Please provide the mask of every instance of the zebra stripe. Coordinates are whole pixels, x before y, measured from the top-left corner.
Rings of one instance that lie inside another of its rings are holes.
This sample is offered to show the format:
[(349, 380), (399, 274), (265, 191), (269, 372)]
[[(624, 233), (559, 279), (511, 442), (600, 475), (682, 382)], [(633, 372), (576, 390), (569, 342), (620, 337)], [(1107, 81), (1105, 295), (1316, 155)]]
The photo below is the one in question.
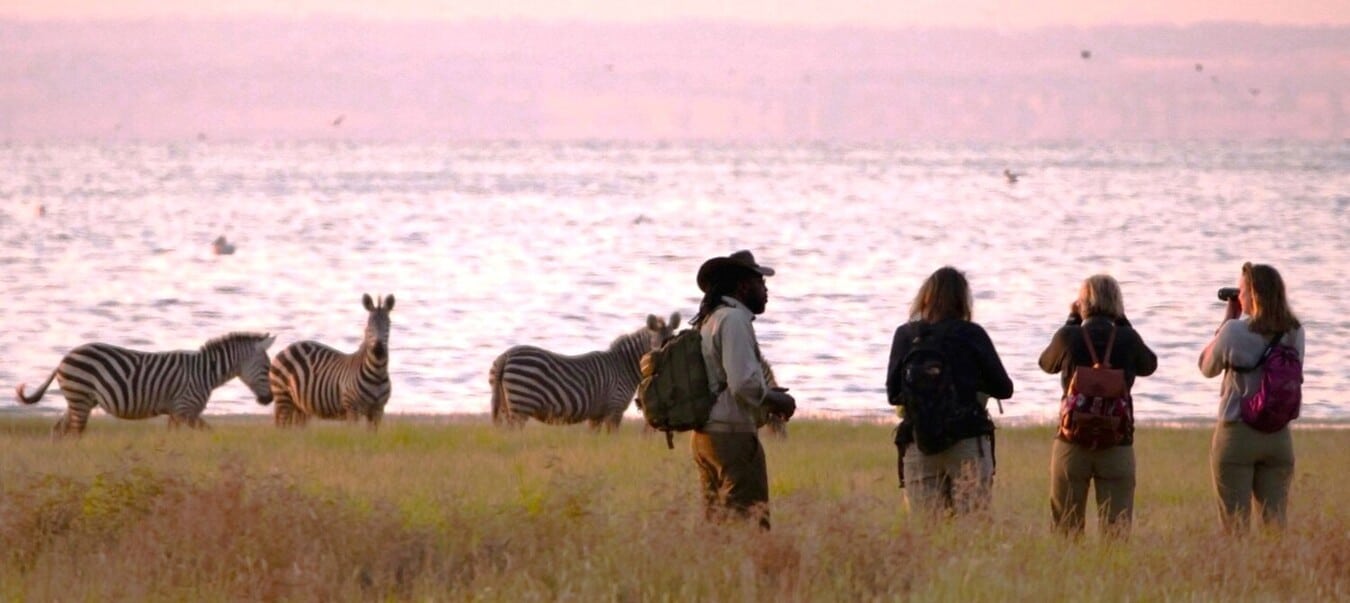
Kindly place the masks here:
[(352, 354), (346, 354), (319, 342), (305, 341), (293, 343), (277, 355), (272, 363), (270, 373), (271, 389), (275, 403), (275, 422), (278, 427), (303, 426), (311, 416), (327, 419), (345, 419), (354, 422), (366, 417), (370, 429), (377, 429), (391, 393), (391, 385), (388, 374), (388, 341), (390, 326), (389, 314), (396, 302), (392, 294), (377, 303), (369, 294), (363, 296), (363, 304), (368, 314), (363, 340), (359, 348)]
[(658, 347), (671, 337), (680, 320), (679, 313), (673, 313), (668, 322), (649, 314), (646, 327), (614, 339), (607, 350), (572, 356), (561, 355), (535, 346), (514, 346), (496, 358), (488, 375), (492, 393), (492, 415), (495, 423), (520, 426), (531, 417), (547, 424), (570, 424), (586, 421), (594, 428), (616, 429), (633, 398), (640, 380), (639, 363), (641, 356)]
[(144, 419), (167, 414), (171, 428), (181, 423), (202, 429), (207, 426), (200, 417), (212, 391), (237, 376), (252, 390), (260, 404), (269, 404), (272, 398), (267, 379), (268, 358), (266, 351), (275, 339), (269, 334), (235, 332), (210, 340), (195, 351), (150, 352), (133, 350), (105, 343), (84, 344), (70, 351), (39, 389), (30, 397), (24, 394), (24, 383), (17, 387), (18, 400), (27, 405), (40, 401), (54, 379), (67, 400), (67, 410), (53, 428), (53, 436), (84, 432), (92, 408), (99, 407), (112, 416), (125, 419)]

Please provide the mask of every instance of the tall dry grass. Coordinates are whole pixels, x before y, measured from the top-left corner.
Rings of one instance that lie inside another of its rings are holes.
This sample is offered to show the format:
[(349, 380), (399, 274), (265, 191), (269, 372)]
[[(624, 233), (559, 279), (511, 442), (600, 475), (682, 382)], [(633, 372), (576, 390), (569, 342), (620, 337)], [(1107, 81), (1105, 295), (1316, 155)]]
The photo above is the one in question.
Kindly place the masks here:
[(894, 451), (886, 426), (824, 421), (795, 421), (789, 441), (767, 440), (774, 529), (769, 533), (704, 525), (687, 439), (668, 452), (662, 437), (642, 437), (631, 421), (615, 436), (533, 424), (521, 432), (501, 431), (479, 421), (394, 417), (375, 435), (342, 425), (318, 424), (302, 431), (277, 432), (263, 418), (217, 418), (212, 433), (168, 432), (159, 424), (96, 419), (82, 440), (51, 443), (46, 419), (0, 418), (0, 599), (21, 601), (144, 600), (555, 600), (674, 601), (701, 600), (1107, 600), (1216, 599), (1345, 600), (1350, 594), (1350, 488), (1343, 476), (1350, 431), (1300, 430), (1295, 434), (1298, 466), (1289, 530), (1230, 539), (1219, 534), (1207, 462), (1208, 430), (1144, 428), (1137, 435), (1139, 480), (1133, 536), (1121, 543), (1099, 538), (1092, 520), (1082, 541), (1068, 542), (1048, 529), (1048, 428), (1000, 430), (994, 507), (988, 518), (926, 523), (906, 516), (896, 484)]

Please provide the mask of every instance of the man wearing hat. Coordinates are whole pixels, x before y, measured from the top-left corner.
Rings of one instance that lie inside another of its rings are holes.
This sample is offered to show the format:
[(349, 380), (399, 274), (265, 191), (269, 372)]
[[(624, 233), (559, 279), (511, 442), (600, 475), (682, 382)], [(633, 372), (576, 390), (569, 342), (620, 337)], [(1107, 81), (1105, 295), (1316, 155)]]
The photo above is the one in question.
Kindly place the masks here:
[(699, 269), (696, 282), (705, 295), (692, 324), (701, 331), (703, 356), (710, 384), (719, 391), (706, 425), (693, 434), (692, 447), (704, 490), (707, 517), (715, 522), (730, 517), (755, 519), (761, 528), (769, 529), (768, 482), (764, 452), (757, 435), (757, 427), (767, 413), (789, 419), (795, 410), (795, 399), (783, 389), (769, 387), (765, 378), (762, 359), (752, 323), (754, 316), (764, 313), (768, 299), (765, 277), (774, 275), (774, 269), (757, 264), (751, 252), (743, 250), (726, 256), (709, 259)]

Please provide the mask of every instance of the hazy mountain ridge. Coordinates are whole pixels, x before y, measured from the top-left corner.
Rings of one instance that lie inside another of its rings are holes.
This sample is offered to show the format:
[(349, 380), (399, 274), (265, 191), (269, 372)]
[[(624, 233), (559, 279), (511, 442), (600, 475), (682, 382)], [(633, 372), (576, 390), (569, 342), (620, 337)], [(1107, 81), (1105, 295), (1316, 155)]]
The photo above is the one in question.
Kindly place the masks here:
[(946, 140), (1249, 138), (1341, 138), (1350, 133), (1350, 27), (1276, 27), (1231, 23), (1178, 27), (1051, 28), (1031, 31), (822, 29), (688, 22), (641, 25), (519, 22), (413, 23), (313, 19), (301, 21), (0, 22), (0, 139), (34, 140), (82, 138), (157, 139), (191, 138), (523, 139)]

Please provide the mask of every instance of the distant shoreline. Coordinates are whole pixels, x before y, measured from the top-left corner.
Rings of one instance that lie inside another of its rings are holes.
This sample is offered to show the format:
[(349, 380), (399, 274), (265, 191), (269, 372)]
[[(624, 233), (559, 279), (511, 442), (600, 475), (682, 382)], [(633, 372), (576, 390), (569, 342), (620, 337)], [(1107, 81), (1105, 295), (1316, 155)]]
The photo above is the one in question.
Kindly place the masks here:
[[(482, 424), (491, 422), (489, 413), (385, 413), (385, 426), (394, 423), (435, 424)], [(893, 424), (896, 420), (888, 414), (880, 413), (876, 415), (807, 415), (799, 417), (795, 422), (855, 423), (860, 424)], [(1139, 419), (1135, 425), (1145, 428), (1186, 429), (1210, 429), (1215, 420), (1207, 418)], [(54, 419), (58, 413), (56, 408), (41, 410), (12, 406), (0, 408), (0, 421), (11, 419)], [(209, 423), (271, 422), (271, 413), (259, 412), (255, 413), (224, 413), (203, 415)], [(1016, 430), (1052, 427), (1053, 421), (1026, 417), (1001, 418), (995, 415), (994, 421), (998, 428)], [(1350, 419), (1301, 419), (1294, 422), (1295, 430), (1350, 430)], [(102, 422), (113, 421), (128, 423), (132, 421), (111, 418), (100, 413), (91, 418), (91, 428)], [(639, 427), (642, 421), (636, 417), (625, 416), (623, 425), (627, 427)], [(166, 420), (159, 417), (142, 421), (152, 423)], [(338, 424), (338, 421), (322, 421), (317, 424)], [(545, 427), (531, 421), (530, 427)], [(579, 422), (574, 428), (585, 425)]]

